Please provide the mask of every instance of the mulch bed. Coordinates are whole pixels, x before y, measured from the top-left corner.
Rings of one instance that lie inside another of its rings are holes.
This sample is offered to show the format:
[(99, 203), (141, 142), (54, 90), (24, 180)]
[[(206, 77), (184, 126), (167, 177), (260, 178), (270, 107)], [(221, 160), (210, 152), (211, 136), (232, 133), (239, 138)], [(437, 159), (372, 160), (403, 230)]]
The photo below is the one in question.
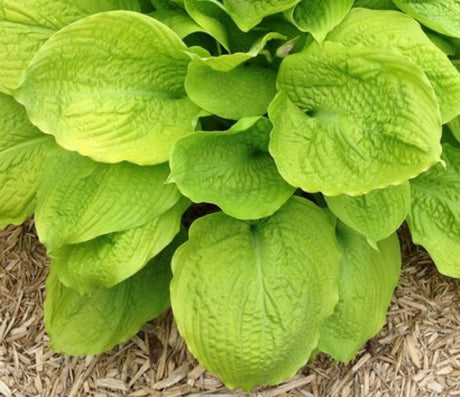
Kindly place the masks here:
[[(43, 330), (43, 304), (45, 279), (48, 272), (48, 260), (44, 249), (37, 240), (32, 221), (0, 232), (0, 396), (11, 397), (44, 396), (83, 397), (128, 396), (216, 396), (245, 395), (240, 391), (228, 391), (216, 377), (205, 371), (187, 351), (178, 333), (170, 312), (147, 324), (138, 335), (106, 354), (90, 357), (66, 357), (50, 351), (48, 338)], [(388, 322), (382, 331), (361, 350), (355, 359), (346, 364), (339, 364), (323, 355), (307, 365), (292, 379), (276, 387), (256, 389), (251, 395), (272, 397), (279, 396), (362, 396), (391, 397), (460, 396), (460, 281), (441, 276), (435, 269), (428, 255), (421, 249), (408, 243), (407, 231), (400, 233), (403, 247), (404, 261), (402, 275), (388, 314)]]

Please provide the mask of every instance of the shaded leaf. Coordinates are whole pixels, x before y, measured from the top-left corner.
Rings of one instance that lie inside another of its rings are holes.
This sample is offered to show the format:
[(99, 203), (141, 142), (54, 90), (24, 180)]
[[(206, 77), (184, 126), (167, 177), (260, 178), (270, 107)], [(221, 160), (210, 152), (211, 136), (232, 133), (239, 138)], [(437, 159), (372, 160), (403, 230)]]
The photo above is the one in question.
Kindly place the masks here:
[(391, 9), (398, 9), (395, 5), (392, 0), (356, 0), (354, 3), (354, 7), (361, 7), (371, 9), (378, 9), (382, 10)]
[(258, 55), (263, 49), (268, 40), (283, 37), (276, 33), (270, 33), (259, 39), (247, 53), (238, 53), (223, 55), (218, 57), (196, 58), (190, 63), (185, 82), (186, 91), (192, 101), (205, 110), (220, 117), (237, 120), (244, 117), (259, 116), (266, 113), (269, 104), (276, 93), (276, 71), (260, 65), (247, 62)]
[(447, 164), (445, 169), (440, 163), (411, 181), (412, 202), (410, 213), (407, 219), (414, 243), (423, 245), (429, 253), (441, 273), (451, 277), (460, 278), (460, 260), (458, 254), (460, 250), (460, 149), (454, 148), (448, 145), (444, 145), (443, 158)]
[(196, 202), (207, 202), (216, 204), (227, 214), (240, 219), (253, 219), (265, 217), (274, 213), (293, 193), (295, 189), (284, 181), (279, 174), (275, 164), (268, 152), (269, 135), (272, 127), (270, 122), (265, 118), (251, 118), (242, 120), (225, 132), (198, 132), (190, 135), (177, 142), (171, 154), (171, 179), (175, 182), (182, 193)]
[(370, 242), (374, 243), (388, 237), (398, 229), (405, 219), (409, 211), (410, 205), (410, 186), (408, 182), (403, 183), (403, 184), (373, 191), (365, 195), (352, 197), (347, 195), (325, 197), (329, 208), (333, 211), (333, 213), (347, 225), (367, 237)]
[(242, 31), (248, 31), (261, 22), (264, 17), (284, 11), (296, 5), (301, 0), (272, 0), (268, 1), (264, 0), (223, 0), (223, 5), (229, 14)]
[(204, 29), (197, 24), (187, 13), (184, 8), (173, 2), (169, 1), (163, 1), (157, 4), (157, 9), (153, 12), (150, 15), (164, 24), (174, 31), (181, 39), (193, 33), (200, 32), (204, 32)]
[(183, 213), (189, 205), (189, 201), (184, 199), (180, 201), (168, 211), (149, 222), (136, 228), (104, 235), (80, 244), (66, 245), (53, 252), (51, 264), (61, 283), (83, 294), (87, 294), (96, 288), (109, 288), (123, 281), (137, 272), (152, 258), (158, 254), (162, 249), (172, 241), (175, 235), (179, 232), (181, 217)]
[(176, 245), (167, 248), (134, 276), (111, 288), (105, 289), (97, 289), (88, 295), (81, 295), (77, 292), (62, 285), (53, 269), (48, 277), (46, 285), (46, 296), (44, 309), (45, 329), (51, 339), (51, 348), (58, 352), (70, 355), (90, 355), (99, 354), (108, 350), (132, 337), (140, 330), (144, 323), (156, 317), (169, 306), (169, 283), (171, 278), (170, 259)]
[(49, 253), (64, 245), (84, 242), (105, 234), (122, 231), (143, 225), (167, 211), (180, 199), (181, 195), (174, 185), (164, 185), (170, 171), (167, 164), (145, 167), (141, 167), (130, 163), (108, 164), (98, 163), (74, 153), (60, 150), (53, 158), (49, 158), (37, 196), (36, 227), (41, 242), (46, 246)]
[(378, 333), (385, 323), (387, 311), (395, 288), (399, 279), (401, 260), (400, 248), (397, 235), (393, 234), (377, 244), (377, 249), (372, 248), (362, 236), (340, 223), (337, 229), (338, 239), (343, 254), (341, 264), (341, 271), (339, 281), (339, 301), (332, 316), (327, 319), (321, 328), (319, 344), (319, 349), (329, 354), (338, 361), (350, 361), (366, 341)]
[(448, 124), (450, 130), (459, 143), (460, 141), (460, 116), (459, 116), (454, 119)]
[(321, 42), (325, 39), (326, 35), (343, 20), (352, 7), (354, 0), (301, 0), (299, 4), (289, 12), (289, 17), (300, 30), (312, 33), (316, 41)]
[(190, 17), (221, 45), (229, 52), (247, 51), (258, 37), (261, 33), (253, 32), (243, 33), (236, 25), (221, 3), (216, 0), (185, 0), (184, 3), (186, 10)]

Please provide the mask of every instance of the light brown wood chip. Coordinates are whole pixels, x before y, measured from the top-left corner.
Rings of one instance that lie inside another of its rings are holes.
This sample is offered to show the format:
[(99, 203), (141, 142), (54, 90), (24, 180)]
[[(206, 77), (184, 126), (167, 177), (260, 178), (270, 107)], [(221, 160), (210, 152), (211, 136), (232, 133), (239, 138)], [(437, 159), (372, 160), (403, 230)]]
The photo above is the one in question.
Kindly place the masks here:
[[(13, 397), (118, 397), (122, 396), (143, 397), (219, 396), (224, 397), (245, 395), (241, 390), (231, 391), (223, 386), (218, 378), (204, 370), (188, 352), (178, 333), (170, 311), (150, 323), (132, 340), (98, 357), (67, 357), (56, 354), (49, 350), (49, 340), (43, 329), (43, 306), (45, 282), (48, 271), (48, 260), (34, 233), (33, 222), (29, 221), (24, 225), (0, 231), (0, 396)], [(401, 279), (388, 313), (388, 323), (381, 332), (360, 351), (355, 359), (348, 363), (338, 364), (321, 353), (314, 362), (307, 365), (293, 378), (276, 387), (259, 387), (250, 396), (281, 397), (403, 397), (460, 396), (460, 281), (441, 276), (435, 269), (426, 253), (421, 249), (410, 244), (407, 231), (402, 231), (401, 238), (404, 255), (404, 264)]]

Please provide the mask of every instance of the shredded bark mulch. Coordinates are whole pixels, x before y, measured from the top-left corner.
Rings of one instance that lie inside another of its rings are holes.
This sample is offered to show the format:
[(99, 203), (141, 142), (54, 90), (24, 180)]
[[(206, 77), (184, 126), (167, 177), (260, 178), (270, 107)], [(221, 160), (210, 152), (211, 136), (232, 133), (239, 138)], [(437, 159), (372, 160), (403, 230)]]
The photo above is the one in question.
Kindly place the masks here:
[[(66, 357), (50, 351), (48, 338), (43, 330), (43, 305), (45, 280), (48, 272), (48, 260), (44, 249), (37, 240), (32, 220), (23, 225), (0, 231), (0, 397), (53, 397), (160, 396), (169, 397), (246, 395), (241, 391), (230, 391), (223, 386), (217, 377), (205, 371), (187, 351), (178, 333), (170, 312), (147, 324), (137, 336), (106, 354), (90, 357)], [(355, 359), (345, 364), (339, 364), (323, 355), (307, 365), (292, 379), (276, 387), (263, 387), (255, 390), (251, 396), (294, 396), (303, 397), (320, 396), (391, 397), (460, 396), (460, 281), (444, 277), (437, 272), (425, 251), (410, 244), (407, 231), (403, 230), (400, 234), (404, 256), (402, 275), (388, 314), (388, 323), (378, 335), (362, 348)]]

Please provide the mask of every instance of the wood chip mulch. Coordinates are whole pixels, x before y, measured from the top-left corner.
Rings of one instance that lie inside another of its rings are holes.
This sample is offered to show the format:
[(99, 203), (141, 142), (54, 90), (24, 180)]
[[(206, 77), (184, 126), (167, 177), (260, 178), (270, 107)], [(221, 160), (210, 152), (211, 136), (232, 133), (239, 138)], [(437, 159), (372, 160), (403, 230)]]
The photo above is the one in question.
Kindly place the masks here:
[[(43, 304), (45, 279), (48, 272), (48, 261), (44, 249), (38, 242), (34, 231), (33, 222), (29, 221), (22, 226), (8, 228), (0, 233), (0, 397), (56, 396), (68, 397), (151, 396), (177, 397), (184, 396), (219, 396), (246, 395), (240, 391), (230, 391), (223, 386), (218, 378), (207, 372), (188, 353), (169, 312), (149, 324), (135, 337), (106, 354), (90, 357), (66, 357), (50, 351), (48, 347), (49, 340), (43, 329)], [(401, 234), (404, 255), (404, 264), (401, 279), (389, 311), (387, 326), (361, 350), (355, 359), (346, 364), (337, 364), (323, 354), (301, 370), (296, 377), (276, 387), (256, 389), (251, 395), (268, 397), (287, 396), (309, 397), (314, 396), (397, 397), (460, 396), (460, 280), (452, 280), (437, 273), (428, 256), (423, 250), (408, 243), (407, 231)]]

